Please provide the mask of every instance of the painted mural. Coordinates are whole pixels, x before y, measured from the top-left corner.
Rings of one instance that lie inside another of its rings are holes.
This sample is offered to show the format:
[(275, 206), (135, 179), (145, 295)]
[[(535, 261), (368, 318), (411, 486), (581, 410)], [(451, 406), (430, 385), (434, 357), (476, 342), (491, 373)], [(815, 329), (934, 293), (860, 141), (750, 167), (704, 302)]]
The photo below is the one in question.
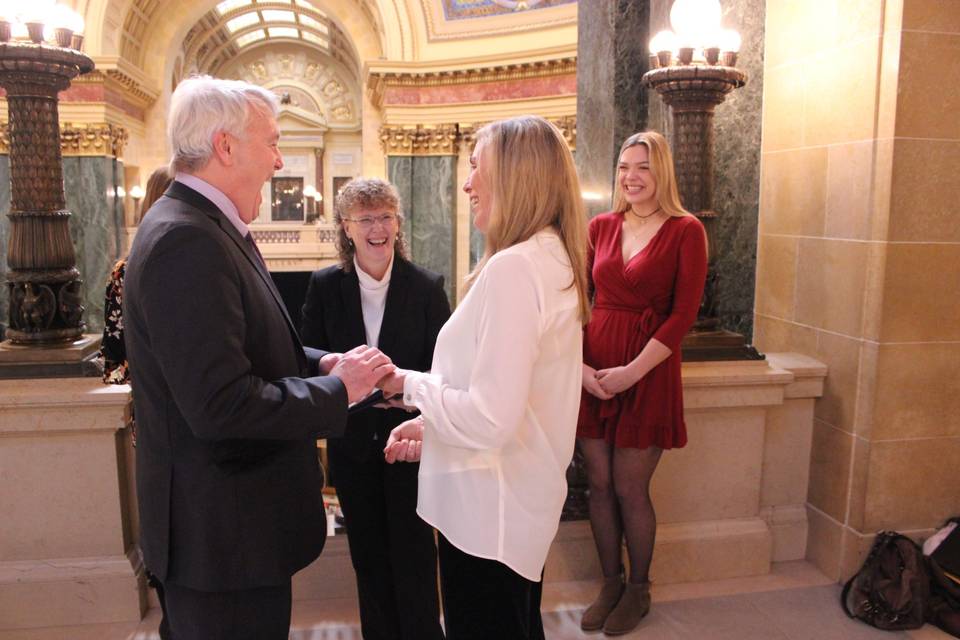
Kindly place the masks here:
[(527, 11), (554, 7), (573, 3), (577, 0), (441, 0), (446, 20), (460, 20), (480, 18), (513, 13), (519, 11)]

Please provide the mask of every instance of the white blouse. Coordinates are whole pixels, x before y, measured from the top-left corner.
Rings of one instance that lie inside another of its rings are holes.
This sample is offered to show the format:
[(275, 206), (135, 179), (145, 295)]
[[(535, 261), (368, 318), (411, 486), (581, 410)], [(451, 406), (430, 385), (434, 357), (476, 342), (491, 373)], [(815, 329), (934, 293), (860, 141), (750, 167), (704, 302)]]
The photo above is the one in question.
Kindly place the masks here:
[(392, 257), (382, 280), (378, 280), (364, 271), (354, 258), (354, 267), (358, 276), (362, 313), (365, 329), (367, 345), (373, 347), (377, 347), (385, 308), (386, 298), (389, 287), (393, 263)]
[(543, 230), (528, 240), (494, 254), (438, 336), (431, 373), (408, 373), (404, 385), (404, 402), (421, 410), (426, 424), (419, 475), (418, 514), (439, 530), (450, 542), (470, 555), (500, 561), (530, 581), (539, 581), (567, 492), (565, 474), (573, 453), (581, 389), (582, 335), (578, 298), (569, 261), (560, 238), (551, 230)]

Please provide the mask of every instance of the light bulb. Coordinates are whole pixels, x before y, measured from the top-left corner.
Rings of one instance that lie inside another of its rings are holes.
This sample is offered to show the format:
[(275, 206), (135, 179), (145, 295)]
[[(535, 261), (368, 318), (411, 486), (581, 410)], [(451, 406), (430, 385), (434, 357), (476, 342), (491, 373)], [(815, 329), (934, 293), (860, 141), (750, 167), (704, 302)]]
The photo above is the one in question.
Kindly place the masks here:
[(730, 29), (723, 29), (719, 35), (719, 48), (723, 51), (739, 52), (741, 45), (741, 36), (737, 31)]
[(650, 41), (650, 53), (656, 54), (663, 51), (676, 51), (676, 36), (671, 30), (664, 30), (657, 33)]
[(17, 0), (0, 0), (0, 20), (12, 23), (17, 22), (18, 16), (18, 4)]
[(21, 11), (21, 20), (25, 23), (42, 23), (46, 25), (50, 20), (55, 10), (55, 0), (31, 0)]
[(317, 192), (315, 188), (311, 185), (307, 185), (303, 190), (303, 195), (308, 198), (316, 198)]
[(704, 46), (714, 33), (719, 29), (722, 12), (719, 0), (676, 0), (671, 8), (670, 19), (674, 31), (677, 35), (679, 47), (691, 47), (695, 48)]
[(144, 191), (140, 185), (134, 185), (130, 190), (129, 194), (132, 199), (137, 200), (142, 199), (144, 195)]

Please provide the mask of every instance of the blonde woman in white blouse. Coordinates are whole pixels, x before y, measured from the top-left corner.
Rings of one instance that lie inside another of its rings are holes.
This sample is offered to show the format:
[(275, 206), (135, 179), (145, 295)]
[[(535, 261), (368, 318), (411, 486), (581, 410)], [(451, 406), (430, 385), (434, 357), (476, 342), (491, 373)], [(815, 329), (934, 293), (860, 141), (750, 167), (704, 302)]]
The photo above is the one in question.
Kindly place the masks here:
[(526, 116), (488, 124), (477, 133), (470, 174), (463, 188), (469, 194), (476, 227), (486, 235), (485, 254), (467, 280), (468, 293), (439, 334), (430, 374), (403, 370), (382, 383), (387, 393), (403, 393), (404, 404), (418, 408), (423, 415), (394, 429), (385, 448), (387, 462), (420, 460), (418, 514), (439, 530), (440, 569), (447, 640), (490, 639), (538, 640), (544, 638), (539, 609), (542, 571), (567, 491), (564, 473), (572, 457), (580, 394), (582, 327), (589, 315), (585, 261), (586, 225), (573, 159), (559, 130), (542, 118)]

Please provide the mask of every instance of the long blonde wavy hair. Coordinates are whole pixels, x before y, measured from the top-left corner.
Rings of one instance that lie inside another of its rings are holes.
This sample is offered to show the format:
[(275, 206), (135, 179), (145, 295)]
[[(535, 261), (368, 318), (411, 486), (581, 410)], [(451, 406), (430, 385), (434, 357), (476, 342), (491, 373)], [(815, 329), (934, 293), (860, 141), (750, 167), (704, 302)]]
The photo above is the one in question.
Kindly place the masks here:
[(547, 227), (554, 229), (562, 241), (573, 271), (571, 286), (576, 288), (579, 299), (580, 319), (585, 324), (589, 319), (588, 283), (586, 269), (587, 225), (578, 178), (572, 156), (560, 130), (544, 119), (536, 116), (522, 116), (490, 123), (476, 133), (476, 146), (483, 145), (484, 159), (481, 166), (491, 191), (490, 212), (483, 255), (465, 281), (465, 289), (469, 290), (491, 257), (498, 252), (526, 240)]
[[(618, 156), (618, 160), (627, 149), (634, 146), (642, 145), (646, 147), (648, 152), (650, 169), (656, 182), (656, 196), (658, 204), (665, 212), (672, 216), (693, 215), (683, 208), (679, 195), (672, 154), (669, 146), (664, 136), (656, 131), (644, 131), (629, 136), (621, 146)], [(626, 213), (632, 206), (627, 202), (618, 179), (615, 184), (613, 203), (615, 212)]]

